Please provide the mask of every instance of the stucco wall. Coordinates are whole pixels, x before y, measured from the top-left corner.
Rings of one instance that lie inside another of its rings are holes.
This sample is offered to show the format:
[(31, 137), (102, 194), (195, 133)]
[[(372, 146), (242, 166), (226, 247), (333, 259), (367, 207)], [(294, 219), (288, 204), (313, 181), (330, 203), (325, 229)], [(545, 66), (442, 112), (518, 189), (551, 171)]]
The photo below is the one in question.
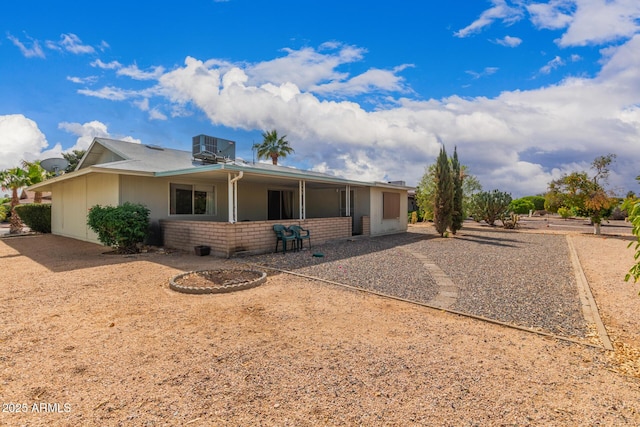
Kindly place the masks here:
[[(371, 188), (371, 197), (370, 232), (373, 236), (377, 235), (388, 234), (406, 231), (408, 226), (408, 203), (407, 192), (390, 189), (378, 188)], [(400, 197), (399, 217), (392, 219), (383, 219), (383, 192), (392, 192), (399, 193)]]
[[(331, 240), (351, 237), (351, 223), (350, 218), (339, 217), (335, 218), (309, 219), (302, 221), (263, 221), (231, 223), (223, 223), (203, 221), (192, 221), (162, 220), (163, 238), (166, 247), (190, 251), (197, 245), (207, 245), (211, 247), (212, 254), (221, 257), (230, 257), (240, 253), (265, 253), (275, 251), (276, 237), (273, 228), (273, 224), (282, 224), (287, 226), (296, 224), (311, 231), (311, 246)], [(282, 245), (278, 245), (279, 251)]]
[(87, 241), (98, 242), (97, 235), (86, 225), (88, 210), (95, 205), (118, 205), (119, 200), (118, 195), (118, 176), (109, 174), (93, 174), (70, 179), (53, 185), (52, 194), (52, 233)]

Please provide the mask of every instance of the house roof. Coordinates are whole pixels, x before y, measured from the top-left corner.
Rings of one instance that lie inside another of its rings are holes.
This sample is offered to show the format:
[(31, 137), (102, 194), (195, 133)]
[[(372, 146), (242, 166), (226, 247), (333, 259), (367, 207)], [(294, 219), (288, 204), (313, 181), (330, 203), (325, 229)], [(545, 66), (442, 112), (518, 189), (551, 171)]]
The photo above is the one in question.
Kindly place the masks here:
[(194, 159), (192, 153), (188, 151), (165, 148), (153, 145), (148, 145), (104, 138), (95, 138), (74, 172), (61, 175), (29, 187), (30, 190), (46, 191), (51, 189), (51, 184), (92, 172), (115, 173), (130, 175), (141, 175), (165, 177), (173, 176), (198, 175), (207, 176), (225, 171), (232, 172), (241, 172), (254, 177), (267, 176), (273, 179), (305, 180), (320, 183), (360, 186), (372, 186), (407, 190), (413, 188), (396, 183), (374, 182), (365, 182), (346, 179), (327, 174), (278, 165), (263, 163), (250, 163), (240, 159), (218, 163), (204, 163), (200, 160)]

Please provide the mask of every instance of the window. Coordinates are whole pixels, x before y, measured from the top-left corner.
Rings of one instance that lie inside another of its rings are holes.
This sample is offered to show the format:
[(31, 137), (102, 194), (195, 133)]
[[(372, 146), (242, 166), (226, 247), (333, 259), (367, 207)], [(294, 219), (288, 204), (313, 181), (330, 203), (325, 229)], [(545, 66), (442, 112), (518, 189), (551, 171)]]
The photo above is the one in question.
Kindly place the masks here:
[(294, 211), (294, 207), (293, 192), (284, 190), (268, 190), (268, 220), (272, 220), (293, 219)]
[(400, 217), (400, 194), (398, 193), (383, 192), (383, 219), (396, 219)]
[(211, 186), (180, 184), (176, 184), (170, 183), (170, 215), (215, 215), (215, 187)]

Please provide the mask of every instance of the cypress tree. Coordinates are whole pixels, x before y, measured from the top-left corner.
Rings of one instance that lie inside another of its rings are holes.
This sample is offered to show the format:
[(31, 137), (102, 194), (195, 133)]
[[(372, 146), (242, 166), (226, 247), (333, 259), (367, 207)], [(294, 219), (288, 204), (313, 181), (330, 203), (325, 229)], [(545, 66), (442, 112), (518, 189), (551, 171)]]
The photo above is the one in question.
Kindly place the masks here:
[(444, 145), (440, 151), (436, 164), (435, 177), (435, 181), (436, 187), (434, 201), (434, 225), (438, 233), (443, 236), (446, 230), (451, 226), (453, 206), (453, 185), (451, 169)]
[(451, 232), (455, 235), (457, 231), (461, 229), (464, 221), (463, 204), (463, 178), (461, 168), (457, 154), (457, 147), (454, 147), (454, 153), (451, 165), (453, 188), (453, 200), (452, 219), (450, 228)]

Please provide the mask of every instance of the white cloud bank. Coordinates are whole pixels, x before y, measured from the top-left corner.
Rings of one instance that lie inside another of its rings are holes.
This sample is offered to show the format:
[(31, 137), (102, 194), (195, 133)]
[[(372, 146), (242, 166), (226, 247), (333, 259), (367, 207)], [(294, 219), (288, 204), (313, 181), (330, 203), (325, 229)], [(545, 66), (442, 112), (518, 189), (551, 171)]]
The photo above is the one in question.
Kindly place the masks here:
[[(124, 101), (148, 113), (150, 120), (166, 120), (170, 117), (185, 116), (194, 110), (204, 112), (212, 124), (238, 129), (255, 130), (276, 129), (287, 136), (296, 151), (286, 162), (301, 161), (317, 170), (363, 180), (406, 180), (411, 186), (418, 181), (427, 165), (434, 161), (442, 143), (450, 153), (456, 145), (461, 160), (487, 189), (498, 188), (519, 195), (543, 193), (549, 181), (568, 171), (587, 168), (595, 157), (612, 152), (618, 156), (610, 182), (624, 194), (629, 189), (638, 190), (634, 179), (640, 172), (640, 35), (627, 36), (635, 28), (639, 6), (632, 0), (558, 0), (543, 4), (494, 0), (491, 7), (476, 21), (456, 33), (461, 37), (471, 36), (497, 21), (509, 24), (526, 16), (539, 28), (567, 29), (557, 43), (575, 45), (599, 43), (604, 40), (625, 40), (602, 50), (601, 70), (593, 77), (572, 77), (554, 85), (526, 91), (506, 91), (495, 97), (463, 98), (455, 95), (437, 100), (417, 100), (400, 73), (410, 65), (401, 65), (387, 70), (371, 69), (354, 76), (344, 72), (344, 66), (362, 60), (365, 50), (331, 42), (317, 48), (286, 49), (282, 57), (253, 64), (187, 57), (182, 65), (167, 71), (159, 66), (144, 71), (115, 62), (93, 61), (92, 66), (135, 79), (136, 87), (146, 81), (150, 85), (142, 90), (108, 85), (98, 89), (79, 89), (81, 94), (119, 102)], [(78, 136), (77, 147), (84, 146), (94, 136), (105, 136), (108, 132), (101, 122), (61, 123), (60, 127)], [(585, 10), (608, 17), (610, 26), (598, 21), (598, 32), (590, 34), (581, 29), (587, 19), (583, 14)], [(368, 110), (350, 98), (356, 95), (374, 101), (375, 108)], [(566, 61), (559, 57), (551, 60), (541, 72), (550, 71)], [(478, 77), (495, 73), (497, 69), (488, 67)], [(39, 132), (33, 132), (33, 141), (47, 141), (36, 137)], [(515, 48), (518, 42), (510, 35), (510, 43)], [(572, 62), (581, 58), (567, 55)]]
[(59, 128), (77, 136), (75, 144), (70, 148), (63, 150), (61, 144), (57, 143), (51, 149), (45, 136), (40, 130), (36, 122), (20, 114), (0, 115), (0, 170), (16, 167), (24, 160), (28, 161), (41, 160), (52, 157), (61, 157), (63, 152), (69, 152), (73, 150), (87, 150), (94, 137), (102, 137), (119, 139), (139, 143), (141, 141), (129, 136), (113, 135), (109, 133), (106, 125), (98, 121), (93, 121), (82, 124), (65, 122), (59, 124)]
[[(150, 112), (150, 119), (167, 119), (159, 106), (150, 107), (149, 98), (164, 104), (164, 110), (182, 111), (194, 108), (203, 112), (213, 124), (248, 130), (277, 129), (288, 137), (295, 149), (295, 157), (318, 170), (357, 179), (376, 180), (405, 180), (412, 185), (418, 181), (427, 165), (433, 162), (442, 142), (451, 153), (456, 145), (461, 159), (488, 189), (495, 188), (505, 189), (519, 195), (544, 192), (548, 182), (564, 172), (578, 168), (586, 169), (595, 157), (613, 152), (619, 156), (611, 183), (622, 191), (635, 187), (634, 179), (640, 169), (640, 36), (635, 36), (625, 44), (605, 50), (602, 69), (595, 78), (569, 78), (559, 84), (534, 90), (505, 92), (494, 98), (464, 98), (453, 96), (439, 100), (417, 100), (409, 98), (388, 98), (385, 106), (369, 112), (353, 101), (323, 99), (327, 87), (340, 87), (342, 93), (357, 93), (369, 72), (354, 77), (337, 72), (336, 67), (359, 56), (359, 50), (339, 45), (325, 57), (316, 52), (287, 51), (293, 58), (278, 59), (262, 64), (232, 64), (215, 60), (204, 61), (188, 56), (183, 65), (161, 75), (154, 86), (140, 91), (109, 87), (93, 91), (80, 90), (86, 95), (133, 102), (142, 110)], [(396, 88), (395, 92), (410, 92), (398, 75), (401, 67), (383, 74), (367, 91), (380, 93), (390, 86)], [(311, 70), (301, 72), (298, 78), (271, 80), (280, 66), (287, 68), (294, 62), (298, 68), (310, 63)], [(563, 60), (555, 58), (542, 71), (561, 65)]]

